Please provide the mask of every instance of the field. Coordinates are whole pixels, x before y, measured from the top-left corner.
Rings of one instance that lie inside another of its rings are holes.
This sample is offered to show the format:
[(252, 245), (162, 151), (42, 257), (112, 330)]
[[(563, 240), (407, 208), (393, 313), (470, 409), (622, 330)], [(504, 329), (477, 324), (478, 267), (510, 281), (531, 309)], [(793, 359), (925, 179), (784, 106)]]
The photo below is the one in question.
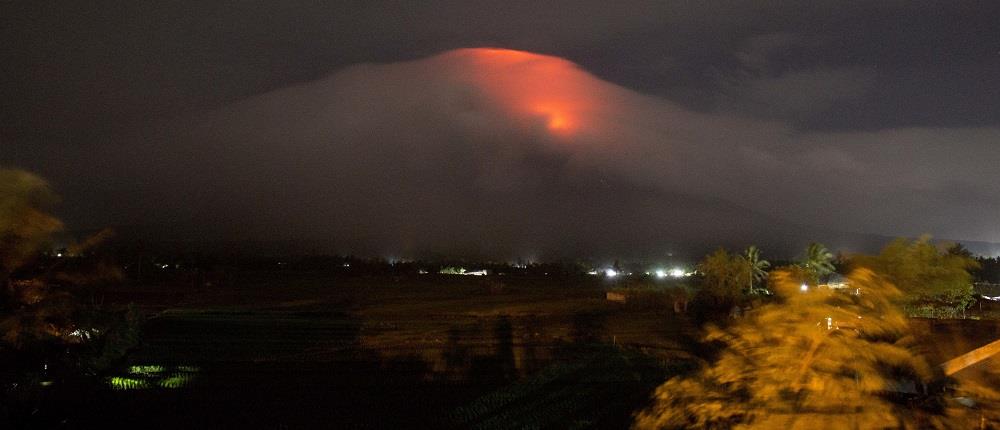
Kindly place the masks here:
[(110, 416), (120, 423), (155, 428), (200, 427), (281, 428), (503, 428), (628, 427), (631, 414), (668, 375), (692, 368), (691, 346), (698, 335), (691, 323), (667, 309), (644, 309), (605, 301), (605, 284), (591, 277), (567, 280), (454, 276), (372, 277), (329, 276), (312, 273), (245, 273), (216, 288), (158, 285), (121, 287), (103, 292), (110, 303), (136, 303), (148, 317), (142, 342), (117, 374), (84, 395), (51, 399), (48, 408), (52, 416), (68, 416), (81, 427), (97, 427)]
[[(356, 277), (287, 272), (245, 273), (215, 288), (158, 285), (122, 287), (104, 292), (109, 303), (136, 302), (148, 317), (142, 342), (115, 376), (106, 377), (102, 385), (60, 392), (47, 400), (42, 410), (82, 427), (99, 427), (108, 422), (146, 428), (628, 428), (632, 413), (645, 405), (653, 388), (669, 377), (697, 367), (699, 331), (686, 315), (676, 315), (671, 308), (607, 302), (603, 294), (610, 285), (597, 278), (560, 279), (446, 276)], [(922, 347), (937, 361), (1000, 338), (1000, 329), (991, 321), (915, 321)], [(970, 369), (971, 378), (984, 376)]]

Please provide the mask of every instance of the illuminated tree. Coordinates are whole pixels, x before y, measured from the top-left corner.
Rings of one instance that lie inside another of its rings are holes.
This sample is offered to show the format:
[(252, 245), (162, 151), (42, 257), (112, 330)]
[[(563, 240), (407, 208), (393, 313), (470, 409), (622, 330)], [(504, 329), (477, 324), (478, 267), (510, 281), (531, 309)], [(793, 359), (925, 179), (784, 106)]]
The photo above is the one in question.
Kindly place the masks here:
[(0, 169), (0, 282), (6, 284), (11, 273), (19, 268), (36, 256), (40, 248), (50, 239), (52, 234), (61, 229), (62, 223), (44, 211), (58, 199), (43, 179), (22, 170)]
[(824, 288), (800, 289), (801, 273), (781, 269), (772, 273), (772, 285), (781, 302), (764, 305), (728, 329), (709, 328), (708, 340), (722, 343), (724, 347), (717, 361), (692, 376), (670, 379), (656, 390), (652, 406), (637, 415), (634, 427), (641, 429), (663, 428), (832, 429), (947, 427), (940, 416), (903, 410), (883, 396), (902, 380), (912, 380), (919, 384), (933, 378), (933, 370), (923, 358), (911, 349), (906, 318), (893, 303), (901, 294), (891, 283), (865, 268), (851, 271), (847, 278), (861, 292), (857, 295)]
[(940, 251), (930, 241), (929, 237), (925, 236), (916, 240), (898, 239), (885, 246), (878, 256), (860, 256), (855, 258), (855, 263), (873, 268), (885, 276), (905, 293), (902, 301), (909, 312), (925, 316), (940, 316), (953, 317), (961, 315), (972, 300), (972, 277), (969, 271), (978, 267), (978, 263), (964, 252)]
[(817, 283), (819, 280), (835, 271), (835, 267), (833, 263), (834, 259), (834, 255), (822, 244), (813, 242), (809, 244), (806, 250), (805, 256), (801, 264), (808, 274), (810, 279), (813, 283)]
[(697, 269), (703, 276), (702, 285), (702, 292), (709, 297), (718, 305), (730, 305), (739, 300), (745, 289), (746, 281), (751, 274), (750, 266), (742, 256), (735, 254), (731, 254), (722, 247), (707, 256), (698, 264)]
[(748, 275), (749, 287), (748, 291), (751, 295), (758, 294), (767, 294), (766, 287), (755, 288), (754, 282), (761, 282), (768, 276), (766, 271), (770, 266), (770, 262), (760, 258), (760, 251), (756, 246), (750, 245), (744, 252), (743, 257), (749, 266), (749, 277)]
[(16, 422), (23, 420), (25, 427), (44, 426), (47, 421), (29, 421), (28, 417), (45, 417), (47, 412), (39, 413), (57, 392), (56, 399), (64, 396), (61, 386), (78, 387), (87, 380), (92, 381), (121, 362), (126, 353), (138, 343), (142, 318), (132, 305), (127, 310), (101, 306), (92, 300), (82, 300), (87, 285), (117, 280), (120, 273), (116, 266), (81, 255), (109, 235), (105, 231), (81, 243), (69, 247), (70, 255), (46, 256), (43, 251), (49, 247), (52, 237), (63, 225), (46, 211), (57, 199), (44, 180), (25, 171), (0, 169), (0, 370), (0, 387), (0, 428), (9, 416)]
[(43, 339), (59, 336), (61, 327), (67, 326), (71, 311), (70, 298), (67, 294), (53, 291), (45, 283), (29, 279), (14, 283), (10, 278), (13, 273), (37, 257), (40, 249), (62, 225), (60, 221), (45, 212), (46, 207), (58, 200), (44, 180), (25, 171), (0, 169), (0, 280), (3, 290), (0, 296), (0, 340), (15, 346), (22, 346), (26, 340)]
[[(32, 262), (41, 256), (44, 248), (51, 243), (52, 235), (62, 229), (62, 223), (46, 211), (58, 200), (46, 181), (28, 172), (17, 170), (0, 169), (0, 287), (0, 346), (6, 345), (18, 349), (28, 349), (52, 343), (78, 343), (82, 341), (78, 323), (84, 320), (97, 320), (106, 316), (94, 309), (82, 309), (72, 287), (117, 279), (120, 274), (116, 267), (100, 266), (83, 274), (68, 270), (59, 263), (48, 262), (45, 272), (38, 274), (31, 272)], [(110, 232), (104, 231), (73, 247), (75, 251), (82, 252), (107, 238)], [(71, 335), (75, 330), (79, 335)]]

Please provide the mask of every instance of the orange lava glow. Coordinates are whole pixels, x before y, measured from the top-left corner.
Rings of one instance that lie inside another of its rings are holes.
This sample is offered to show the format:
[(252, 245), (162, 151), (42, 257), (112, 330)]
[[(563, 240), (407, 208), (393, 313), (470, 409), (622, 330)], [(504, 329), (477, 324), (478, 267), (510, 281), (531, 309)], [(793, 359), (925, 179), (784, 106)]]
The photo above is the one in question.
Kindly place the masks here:
[(472, 81), (475, 86), (482, 89), (485, 95), (499, 104), (501, 108), (526, 127), (542, 129), (557, 137), (572, 137), (595, 127), (601, 103), (601, 94), (603, 87), (599, 80), (581, 70), (572, 62), (556, 57), (505, 49), (485, 48), (460, 49), (449, 54), (460, 58), (464, 76)]

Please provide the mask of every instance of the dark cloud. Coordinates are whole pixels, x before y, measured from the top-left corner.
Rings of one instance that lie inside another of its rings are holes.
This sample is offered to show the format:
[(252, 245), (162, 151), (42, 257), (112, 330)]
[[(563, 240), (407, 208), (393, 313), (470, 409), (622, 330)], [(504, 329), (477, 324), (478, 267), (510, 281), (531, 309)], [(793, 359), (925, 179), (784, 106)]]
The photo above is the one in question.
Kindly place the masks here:
[[(673, 244), (746, 242), (795, 237), (795, 223), (893, 233), (925, 232), (995, 240), (984, 217), (991, 207), (981, 207), (977, 216), (958, 206), (937, 204), (957, 185), (997, 175), (989, 170), (999, 160), (991, 153), (970, 153), (944, 162), (950, 151), (938, 141), (988, 142), (998, 137), (996, 130), (894, 130), (876, 133), (798, 134), (785, 124), (730, 115), (700, 113), (599, 80), (562, 59), (504, 51), (465, 50), (413, 62), (350, 67), (321, 80), (250, 98), (212, 112), (164, 123), (157, 134), (145, 131), (97, 148), (77, 149), (42, 171), (68, 184), (75, 164), (98, 170), (85, 172), (104, 186), (100, 195), (69, 186), (70, 202), (117, 208), (105, 222), (119, 225), (139, 218), (155, 225), (174, 225), (182, 237), (329, 238), (332, 249), (394, 253), (450, 252), (479, 255), (648, 253)], [(968, 222), (957, 226), (937, 223), (942, 214), (960, 214)], [(895, 163), (898, 156), (910, 157), (906, 166)], [(898, 215), (924, 212), (920, 218)]]
[[(705, 242), (760, 239), (767, 226), (796, 224), (893, 235), (927, 233), (965, 239), (1000, 240), (990, 221), (999, 204), (989, 184), (996, 181), (997, 86), (1000, 75), (1000, 43), (991, 37), (999, 12), (993, 2), (759, 3), (635, 1), (471, 2), (458, 0), (429, 2), (107, 2), (65, 5), (7, 1), (0, 9), (0, 136), (0, 162), (40, 170), (67, 196), (66, 216), (77, 225), (126, 224), (172, 225), (196, 238), (214, 229), (230, 235), (335, 237), (349, 247), (429, 249), (452, 245), (465, 252), (628, 248), (642, 237), (647, 251), (682, 231)], [(524, 120), (491, 90), (465, 79), (442, 59), (387, 65), (466, 46), (496, 46), (524, 49), (566, 58), (600, 78), (585, 81), (606, 103), (590, 117), (607, 125), (575, 137), (572, 151), (558, 144), (542, 118)]]
[[(1000, 8), (995, 2), (888, 2), (844, 4), (840, 2), (777, 2), (761, 3), (635, 1), (631, 2), (581, 1), (345, 1), (333, 3), (302, 0), (279, 2), (257, 0), (204, 2), (182, 1), (152, 3), (107, 1), (66, 4), (12, 1), (0, 4), (0, 33), (5, 42), (0, 48), (0, 116), (0, 134), (6, 141), (79, 142), (98, 140), (109, 130), (144, 123), (149, 116), (173, 115), (213, 106), (298, 82), (311, 81), (348, 64), (416, 59), (449, 49), (470, 46), (500, 46), (557, 55), (579, 63), (602, 78), (647, 93), (660, 95), (701, 110), (714, 110), (731, 85), (828, 70), (867, 70), (874, 74), (875, 92), (829, 108), (831, 115), (811, 115), (797, 126), (831, 129), (876, 129), (888, 126), (996, 126), (998, 89), (989, 83), (1000, 79), (1000, 43), (993, 35)], [(744, 113), (756, 112), (751, 102)]]

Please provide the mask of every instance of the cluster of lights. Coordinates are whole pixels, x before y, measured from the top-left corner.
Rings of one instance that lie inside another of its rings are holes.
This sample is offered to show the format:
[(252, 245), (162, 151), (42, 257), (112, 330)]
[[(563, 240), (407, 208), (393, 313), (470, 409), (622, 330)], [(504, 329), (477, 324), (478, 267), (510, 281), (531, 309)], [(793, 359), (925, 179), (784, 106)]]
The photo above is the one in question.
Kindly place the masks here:
[[(662, 269), (657, 269), (652, 272), (645, 272), (645, 275), (650, 276), (654, 276), (658, 279), (664, 279), (669, 277), (678, 278), (687, 277), (693, 275), (693, 272), (687, 272), (680, 268), (675, 268), (670, 270)], [(590, 275), (603, 275), (608, 278), (614, 278), (623, 275), (632, 275), (632, 272), (622, 272), (612, 268), (607, 268), (600, 271), (598, 270), (593, 270), (586, 272)]]
[(684, 277), (691, 276), (692, 273), (687, 272), (680, 268), (674, 268), (669, 270), (658, 269), (654, 272), (656, 277), (656, 278), (663, 279), (669, 277), (676, 278), (680, 278)]

